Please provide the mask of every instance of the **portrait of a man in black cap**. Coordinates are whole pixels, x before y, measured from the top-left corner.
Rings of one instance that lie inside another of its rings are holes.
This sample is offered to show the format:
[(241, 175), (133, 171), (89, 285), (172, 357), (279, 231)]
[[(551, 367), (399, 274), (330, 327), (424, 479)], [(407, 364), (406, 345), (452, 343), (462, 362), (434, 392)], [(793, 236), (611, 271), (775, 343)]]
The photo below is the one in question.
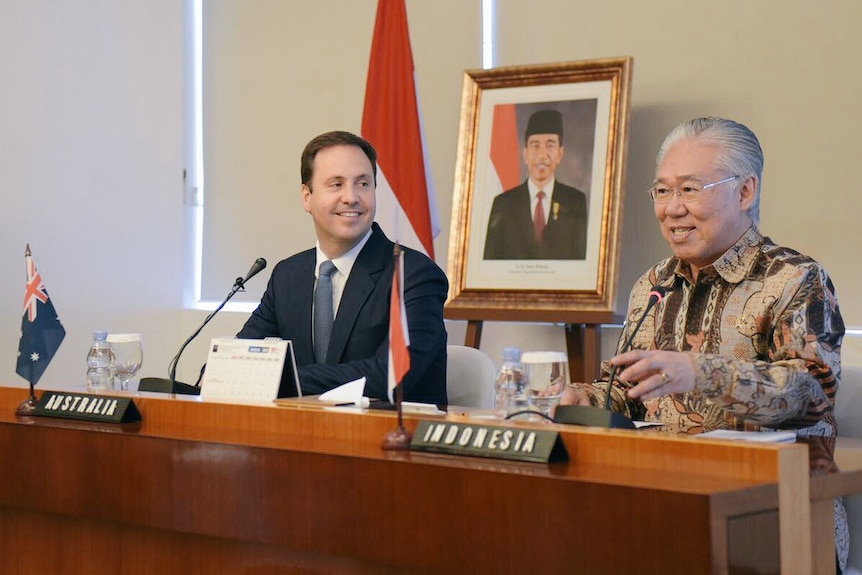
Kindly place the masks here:
[(555, 173), (564, 155), (562, 114), (558, 111), (545, 109), (534, 112), (529, 118), (524, 138), (523, 159), (527, 167), (528, 177), (523, 183), (494, 197), (489, 219), (484, 251), (484, 260), (546, 259), (551, 260), (584, 259), (586, 250), (587, 213), (585, 193), (555, 179)]

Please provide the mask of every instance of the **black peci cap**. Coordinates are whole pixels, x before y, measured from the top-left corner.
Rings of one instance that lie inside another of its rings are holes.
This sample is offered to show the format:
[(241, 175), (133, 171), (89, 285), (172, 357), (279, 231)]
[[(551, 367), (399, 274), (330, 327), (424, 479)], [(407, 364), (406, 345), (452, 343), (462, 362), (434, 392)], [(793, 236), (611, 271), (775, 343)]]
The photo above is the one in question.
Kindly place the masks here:
[(555, 110), (540, 110), (533, 113), (529, 118), (525, 135), (525, 144), (531, 135), (538, 134), (558, 134), (562, 146), (563, 134), (562, 116), (560, 112)]

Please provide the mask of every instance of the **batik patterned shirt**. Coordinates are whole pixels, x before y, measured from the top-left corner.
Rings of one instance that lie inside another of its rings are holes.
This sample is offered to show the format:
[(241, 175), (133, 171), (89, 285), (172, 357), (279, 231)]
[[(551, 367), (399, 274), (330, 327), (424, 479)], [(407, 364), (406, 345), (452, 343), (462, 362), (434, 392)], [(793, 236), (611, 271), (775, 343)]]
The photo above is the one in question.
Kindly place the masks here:
[[(746, 430), (765, 428), (794, 429), (799, 436), (819, 436), (833, 443), (837, 430), (833, 407), (840, 376), (840, 347), (845, 332), (833, 283), (824, 269), (813, 259), (773, 243), (753, 227), (713, 264), (700, 270), (695, 281), (688, 265), (677, 258), (666, 258), (641, 276), (631, 291), (626, 326), (619, 340), (618, 353), (629, 336), (628, 328), (633, 327), (646, 309), (653, 286), (660, 285), (669, 291), (644, 320), (633, 341), (633, 349), (675, 350), (688, 354), (696, 368), (695, 389), (690, 393), (666, 395), (643, 402), (624, 398), (628, 382), (615, 381), (612, 396), (615, 409), (634, 419), (665, 423), (670, 429), (692, 434), (722, 428)], [(849, 535), (845, 509), (840, 499), (834, 500), (836, 555), (841, 569), (846, 567), (849, 549)], [(591, 402), (602, 405), (608, 384), (596, 381), (591, 390)]]
[[(740, 240), (711, 265), (703, 268), (693, 280), (689, 266), (677, 258), (667, 258), (649, 270), (636, 283), (630, 295), (627, 327), (633, 326), (643, 313), (654, 285), (664, 286), (669, 292), (645, 319), (632, 344), (635, 349), (677, 350), (688, 354), (697, 368), (694, 392), (669, 395), (646, 401), (624, 401), (625, 382), (618, 382), (614, 391), (615, 409), (626, 411), (633, 418), (665, 423), (672, 428), (691, 433), (723, 428), (756, 430), (762, 427), (794, 429), (801, 435), (836, 435), (833, 405), (840, 372), (840, 350), (844, 328), (832, 282), (823, 268), (813, 259), (773, 243), (752, 226)], [(595, 397), (604, 394), (605, 385), (596, 384)], [(620, 338), (620, 348), (629, 335), (625, 328)]]

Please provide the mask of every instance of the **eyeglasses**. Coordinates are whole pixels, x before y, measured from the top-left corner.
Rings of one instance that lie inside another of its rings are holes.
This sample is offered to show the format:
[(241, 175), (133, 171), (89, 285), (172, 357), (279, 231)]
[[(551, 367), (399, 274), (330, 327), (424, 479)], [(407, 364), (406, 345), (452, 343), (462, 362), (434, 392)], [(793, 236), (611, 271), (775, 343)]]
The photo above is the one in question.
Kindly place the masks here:
[(678, 194), (683, 202), (694, 202), (700, 199), (703, 191), (736, 179), (740, 177), (739, 175), (734, 175), (718, 181), (701, 186), (693, 184), (686, 184), (681, 187), (671, 187), (663, 184), (659, 184), (654, 186), (648, 190), (648, 194), (653, 201), (658, 204), (664, 204), (669, 203), (674, 195)]

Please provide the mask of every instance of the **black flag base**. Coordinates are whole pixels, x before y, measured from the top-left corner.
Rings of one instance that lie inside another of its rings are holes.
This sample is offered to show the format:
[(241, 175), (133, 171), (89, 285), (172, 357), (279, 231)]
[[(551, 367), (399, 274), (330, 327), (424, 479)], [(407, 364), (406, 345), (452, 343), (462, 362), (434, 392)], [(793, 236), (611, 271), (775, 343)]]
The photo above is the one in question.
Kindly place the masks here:
[(27, 416), (32, 415), (36, 409), (37, 401), (35, 397), (36, 396), (32, 396), (20, 404), (16, 410), (16, 415), (21, 416)]

